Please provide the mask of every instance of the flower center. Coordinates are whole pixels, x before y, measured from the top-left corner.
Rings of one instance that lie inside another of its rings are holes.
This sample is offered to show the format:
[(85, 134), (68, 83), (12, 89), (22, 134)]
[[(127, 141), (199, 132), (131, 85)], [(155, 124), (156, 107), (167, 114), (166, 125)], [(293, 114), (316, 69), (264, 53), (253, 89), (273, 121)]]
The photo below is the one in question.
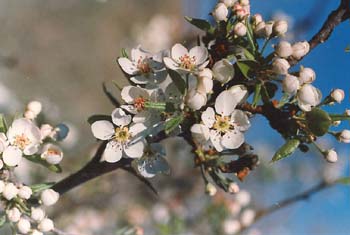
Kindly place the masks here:
[(196, 58), (195, 56), (191, 57), (187, 54), (184, 55), (179, 58), (180, 62), (180, 67), (188, 70), (193, 70), (195, 67)]
[(140, 96), (140, 97), (135, 98), (134, 101), (134, 107), (138, 110), (136, 111), (140, 111), (144, 109), (145, 107), (146, 99)]
[(19, 135), (17, 135), (16, 134), (15, 139), (13, 144), (22, 150), (27, 146), (30, 144), (31, 144), (31, 142), (29, 138), (23, 134)]
[(128, 127), (117, 127), (115, 130), (115, 137), (114, 137), (117, 142), (124, 143), (128, 142), (131, 138), (131, 135), (129, 131)]
[(137, 67), (139, 71), (143, 74), (147, 74), (151, 72), (151, 68), (148, 63), (146, 59), (142, 59), (142, 57), (138, 60), (137, 65)]
[(233, 127), (230, 122), (230, 118), (228, 116), (224, 116), (216, 115), (216, 120), (213, 126), (213, 128), (222, 133), (226, 133), (227, 132), (231, 129), (233, 128)]
[(48, 155), (60, 155), (61, 154), (58, 150), (54, 149), (48, 149), (47, 152)]

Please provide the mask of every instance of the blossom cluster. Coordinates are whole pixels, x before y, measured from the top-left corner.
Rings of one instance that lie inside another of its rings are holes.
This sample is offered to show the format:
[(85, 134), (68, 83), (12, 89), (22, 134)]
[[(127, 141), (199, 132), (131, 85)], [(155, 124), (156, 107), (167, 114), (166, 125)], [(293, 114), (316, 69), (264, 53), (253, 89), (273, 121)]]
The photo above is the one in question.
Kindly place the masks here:
[(21, 163), (25, 159), (43, 166), (54, 172), (61, 172), (59, 164), (63, 158), (63, 152), (56, 142), (64, 139), (68, 133), (68, 129), (66, 125), (62, 124), (55, 126), (45, 123), (40, 124), (36, 117), (39, 117), (42, 109), (41, 103), (37, 101), (33, 101), (28, 104), (23, 116), (16, 116), (11, 124), (8, 127), (5, 117), (1, 114), (0, 127), (0, 199), (3, 206), (4, 214), (1, 220), (1, 226), (8, 222), (15, 233), (21, 234), (40, 235), (54, 230), (54, 223), (45, 213), (44, 207), (53, 205), (59, 200), (59, 194), (50, 188), (53, 183), (44, 183), (31, 185), (27, 185), (19, 181), (15, 176), (14, 171)]

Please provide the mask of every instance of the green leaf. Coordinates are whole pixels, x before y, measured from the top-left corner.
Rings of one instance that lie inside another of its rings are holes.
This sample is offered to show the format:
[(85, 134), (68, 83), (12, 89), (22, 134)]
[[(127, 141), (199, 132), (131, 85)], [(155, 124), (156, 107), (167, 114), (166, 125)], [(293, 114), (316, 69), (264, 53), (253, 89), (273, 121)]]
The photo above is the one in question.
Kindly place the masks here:
[(175, 116), (171, 118), (167, 121), (166, 120), (165, 127), (165, 133), (168, 134), (170, 133), (183, 122), (184, 119), (183, 115), (177, 115), (179, 116)]
[(256, 107), (259, 102), (261, 99), (261, 89), (262, 85), (263, 84), (259, 83), (257, 85), (256, 83), (254, 94), (252, 105), (254, 107)]
[(32, 162), (36, 163), (45, 167), (51, 171), (57, 173), (61, 173), (62, 171), (61, 167), (58, 164), (56, 165), (49, 164), (46, 160), (42, 159), (39, 155), (32, 155), (30, 156), (25, 156), (26, 159)]
[(151, 109), (155, 109), (164, 111), (166, 108), (166, 103), (160, 102), (146, 102), (145, 105), (146, 108)]
[(186, 83), (182, 76), (177, 72), (173, 70), (170, 70), (169, 68), (168, 73), (175, 85), (177, 87), (181, 94), (185, 94), (186, 88)]
[(289, 139), (275, 154), (272, 159), (272, 162), (275, 162), (280, 160), (286, 157), (287, 157), (293, 153), (298, 147), (300, 143), (300, 140), (296, 139)]
[(337, 179), (336, 182), (337, 183), (341, 184), (350, 185), (350, 177), (342, 177), (344, 178)]
[(249, 75), (250, 67), (246, 62), (242, 61), (237, 61), (236, 63), (238, 67), (244, 76), (245, 77), (249, 79)]
[(339, 114), (341, 115), (337, 114), (329, 114), (332, 120), (332, 122), (336, 121), (349, 120), (350, 122), (350, 116), (345, 114)]
[(54, 184), (55, 186), (55, 182), (46, 182), (48, 183), (35, 184), (30, 186), (31, 190), (32, 188), (33, 193), (35, 193), (43, 191), (43, 190), (51, 188)]
[(125, 48), (122, 48), (121, 51), (121, 56), (127, 58), (129, 58)]
[(201, 19), (193, 18), (186, 16), (185, 15), (185, 20), (187, 21), (191, 24), (204, 31), (209, 33), (213, 33), (214, 31), (214, 29), (212, 25), (206, 20)]
[(96, 114), (98, 115), (93, 115), (88, 118), (88, 120), (87, 120), (90, 125), (97, 121), (104, 120), (112, 121), (111, 120), (111, 116), (109, 115)]
[(0, 114), (0, 132), (5, 133), (7, 132), (7, 125), (6, 120), (3, 114)]
[(305, 116), (307, 125), (310, 130), (314, 135), (318, 136), (322, 136), (327, 133), (332, 123), (332, 120), (328, 113), (318, 108), (314, 108), (309, 112), (307, 112)]

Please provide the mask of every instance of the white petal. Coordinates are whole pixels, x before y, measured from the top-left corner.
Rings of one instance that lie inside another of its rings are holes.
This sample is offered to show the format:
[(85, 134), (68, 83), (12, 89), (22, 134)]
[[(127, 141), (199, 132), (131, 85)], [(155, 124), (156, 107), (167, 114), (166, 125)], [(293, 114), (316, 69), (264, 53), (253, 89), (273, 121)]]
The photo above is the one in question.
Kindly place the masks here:
[(222, 140), (221, 142), (224, 147), (230, 149), (235, 149), (239, 147), (243, 144), (244, 140), (244, 136), (240, 131), (236, 130), (226, 133), (222, 138)]
[(30, 120), (23, 118), (18, 119), (14, 120), (8, 131), (7, 135), (9, 140), (12, 140), (17, 135), (21, 135), (25, 133), (33, 124)]
[(144, 110), (146, 111), (141, 111), (141, 112), (136, 114), (133, 118), (133, 122), (136, 123), (144, 123), (144, 124), (149, 120), (152, 115), (151, 116), (151, 112)]
[(36, 151), (37, 153), (39, 149), (37, 145), (30, 145), (26, 147), (23, 151), (24, 154), (27, 155), (32, 155), (36, 153)]
[(207, 60), (208, 56), (208, 52), (206, 48), (201, 46), (195, 46), (190, 50), (189, 54), (191, 58), (194, 57), (195, 59), (195, 63), (196, 65), (200, 65), (204, 63)]
[(177, 62), (179, 62), (179, 58), (187, 54), (188, 54), (188, 50), (182, 45), (180, 44), (176, 44), (172, 47), (171, 52), (171, 57)]
[(122, 108), (122, 109), (127, 111), (128, 112), (133, 114), (137, 114), (138, 112), (137, 108), (133, 105), (121, 105), (120, 108)]
[(112, 113), (112, 120), (115, 125), (120, 126), (124, 126), (128, 125), (131, 121), (131, 116), (126, 114), (121, 108), (116, 108)]
[(133, 124), (130, 128), (130, 130), (129, 130), (132, 136), (134, 137), (136, 136), (147, 129), (147, 127), (142, 123), (135, 123), (137, 124)]
[(103, 160), (110, 163), (118, 162), (122, 157), (123, 150), (121, 144), (115, 141), (110, 141), (106, 146), (106, 148), (103, 154), (102, 159)]
[(137, 67), (128, 59), (124, 57), (122, 57), (118, 59), (118, 62), (120, 66), (124, 72), (130, 75), (135, 75), (138, 71)]
[(234, 85), (236, 86), (232, 86), (229, 90), (234, 96), (234, 102), (237, 104), (241, 103), (245, 101), (249, 94), (247, 88), (243, 85)]
[(95, 122), (91, 125), (91, 129), (93, 134), (97, 139), (104, 140), (110, 139), (114, 133), (114, 128), (112, 123), (108, 121), (102, 120), (101, 121), (97, 121)]
[(136, 84), (147, 84), (149, 82), (149, 78), (144, 75), (137, 75), (135, 76), (130, 78), (130, 80)]
[(221, 137), (220, 133), (216, 132), (215, 130), (211, 130), (210, 133), (210, 139), (213, 145), (218, 152), (224, 151), (222, 150), (224, 149), (221, 143), (221, 141), (222, 137)]
[(250, 122), (247, 116), (243, 111), (239, 110), (234, 110), (231, 116), (231, 122), (233, 122), (234, 126), (240, 131), (244, 131), (248, 130), (250, 126)]
[(131, 158), (139, 158), (143, 156), (145, 144), (143, 141), (138, 141), (138, 142), (127, 144), (129, 145), (124, 146), (124, 150), (126, 155)]
[(209, 107), (202, 113), (201, 118), (204, 124), (209, 128), (211, 128), (213, 125), (215, 121), (215, 112), (213, 108), (211, 107)]
[(178, 63), (177, 63), (172, 59), (168, 57), (166, 57), (163, 59), (165, 66), (166, 64), (166, 67), (172, 70), (176, 70), (180, 68), (179, 67)]
[(123, 88), (121, 92), (121, 96), (124, 101), (129, 104), (132, 104), (136, 98), (144, 98), (148, 100), (149, 98), (149, 93), (144, 89), (139, 87), (131, 86), (127, 86)]
[(226, 90), (222, 92), (221, 92), (217, 98), (216, 97), (215, 105), (215, 109), (217, 113), (223, 115), (223, 116), (227, 116), (231, 115), (237, 104), (235, 101), (235, 97), (234, 96), (230, 91)]
[(202, 124), (194, 124), (191, 128), (192, 135), (195, 140), (199, 143), (203, 143), (209, 140), (210, 132), (208, 127)]
[(15, 166), (19, 164), (22, 158), (22, 152), (20, 149), (13, 146), (8, 146), (3, 153), (3, 160), (6, 165), (11, 166)]
[(136, 62), (141, 59), (142, 60), (147, 59), (145, 58), (150, 58), (152, 56), (151, 53), (148, 52), (144, 50), (139, 46), (136, 48), (131, 50), (131, 56), (132, 60)]

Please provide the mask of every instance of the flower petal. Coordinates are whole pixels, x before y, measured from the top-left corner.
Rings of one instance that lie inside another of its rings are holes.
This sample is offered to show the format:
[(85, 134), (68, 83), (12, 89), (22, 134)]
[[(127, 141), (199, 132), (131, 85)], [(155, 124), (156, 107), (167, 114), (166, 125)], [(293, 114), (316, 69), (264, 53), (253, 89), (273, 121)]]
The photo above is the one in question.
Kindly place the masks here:
[(135, 76), (130, 78), (130, 80), (136, 84), (147, 84), (149, 82), (149, 78), (144, 75), (137, 75)]
[(131, 115), (127, 115), (121, 108), (116, 108), (112, 113), (112, 121), (115, 125), (120, 126), (124, 126), (128, 125), (131, 121)]
[(122, 70), (126, 73), (130, 75), (134, 75), (138, 73), (138, 70), (134, 63), (131, 62), (128, 58), (122, 57), (120, 58), (118, 58), (118, 62)]
[(148, 100), (149, 98), (149, 93), (144, 89), (139, 87), (131, 86), (125, 86), (122, 90), (121, 92), (121, 96), (124, 101), (129, 104), (133, 104), (136, 98), (144, 98)]
[(222, 150), (224, 149), (221, 143), (221, 141), (222, 137), (221, 137), (220, 133), (216, 132), (215, 130), (211, 130), (210, 133), (210, 139), (213, 145), (218, 152), (224, 151)]
[(207, 60), (208, 56), (208, 52), (206, 48), (201, 46), (194, 46), (189, 52), (189, 54), (191, 58), (194, 57), (195, 59), (195, 63), (196, 65), (200, 65), (204, 63)]
[(129, 130), (132, 136), (135, 137), (139, 134), (147, 129), (147, 127), (142, 123), (137, 123), (133, 124), (131, 127), (130, 125), (130, 130)]
[(123, 151), (122, 145), (118, 142), (114, 141), (111, 141), (107, 143), (105, 150), (103, 154), (102, 159), (103, 160), (110, 163), (118, 162), (122, 157)]
[(208, 127), (202, 124), (194, 124), (191, 128), (191, 132), (194, 139), (199, 143), (203, 143), (209, 140), (210, 135), (210, 131)]
[(12, 146), (8, 146), (4, 151), (2, 157), (5, 164), (9, 166), (15, 166), (19, 164), (22, 158), (22, 152), (19, 148)]
[(176, 70), (179, 69), (179, 66), (174, 60), (169, 57), (165, 57), (163, 60), (165, 65), (166, 65), (166, 67), (172, 70)]
[(222, 92), (221, 92), (217, 98), (216, 97), (215, 105), (215, 109), (217, 113), (223, 115), (223, 116), (227, 116), (231, 115), (237, 104), (238, 103), (234, 102), (235, 98), (233, 94), (230, 91), (226, 90)]
[(187, 54), (188, 54), (188, 52), (187, 48), (186, 48), (182, 45), (178, 43), (179, 44), (176, 44), (172, 47), (171, 51), (171, 55), (172, 59), (176, 61), (176, 62), (180, 62), (179, 59), (181, 57)]
[(209, 107), (202, 113), (201, 118), (204, 124), (209, 128), (211, 128), (213, 125), (215, 121), (215, 112), (213, 108), (211, 107)]
[(37, 145), (30, 145), (26, 147), (23, 151), (24, 154), (28, 156), (28, 155), (32, 155), (36, 153), (36, 151), (37, 153), (39, 149)]
[(114, 127), (112, 123), (108, 121), (104, 120), (100, 120), (102, 121), (97, 121), (92, 124), (91, 127), (92, 132), (94, 136), (98, 139), (103, 140), (107, 140), (111, 138), (113, 136), (114, 132)]
[(231, 121), (235, 127), (236, 128), (240, 131), (244, 131), (248, 130), (250, 126), (250, 122), (247, 115), (242, 111), (240, 110), (234, 110), (231, 116)]
[(139, 158), (143, 156), (145, 145), (144, 141), (140, 141), (133, 143), (129, 143), (128, 145), (124, 146), (124, 151), (127, 156), (131, 158)]
[(145, 60), (143, 59), (150, 58), (152, 56), (151, 53), (148, 52), (141, 48), (141, 46), (136, 47), (138, 48), (131, 49), (131, 56), (132, 60), (136, 62), (140, 60)]
[(233, 130), (235, 131), (231, 131), (225, 134), (222, 138), (221, 144), (226, 148), (231, 149), (235, 149), (239, 147), (243, 144), (244, 140), (244, 134), (237, 130)]

